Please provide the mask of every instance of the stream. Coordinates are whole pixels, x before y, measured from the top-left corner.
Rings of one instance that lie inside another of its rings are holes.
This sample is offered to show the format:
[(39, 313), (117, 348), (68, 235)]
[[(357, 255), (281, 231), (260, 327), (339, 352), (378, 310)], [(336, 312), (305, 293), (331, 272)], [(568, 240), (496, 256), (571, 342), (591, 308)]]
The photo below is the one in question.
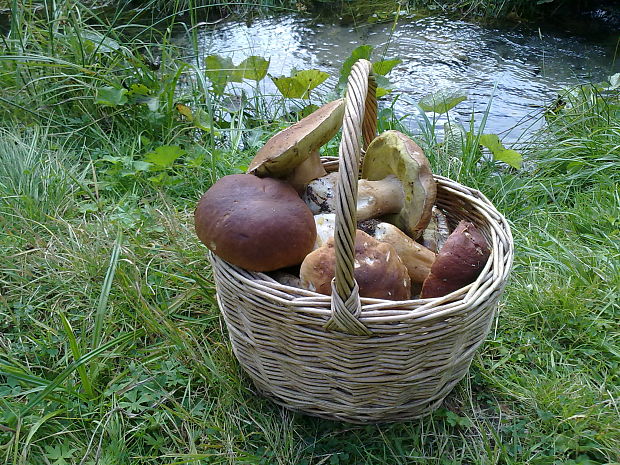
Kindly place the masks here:
[[(225, 20), (212, 25), (202, 25), (198, 32), (198, 46), (202, 57), (212, 54), (231, 57), (236, 65), (251, 54), (270, 59), (269, 74), (273, 76), (289, 75), (292, 69), (317, 69), (330, 73), (330, 78), (315, 90), (317, 97), (334, 98), (333, 90), (338, 80), (340, 66), (357, 46), (367, 44), (374, 47), (372, 59), (397, 58), (403, 60), (388, 76), (398, 97), (393, 109), (407, 129), (417, 133), (419, 113), (417, 102), (424, 96), (440, 90), (461, 90), (469, 97), (450, 112), (450, 117), (468, 126), (472, 113), (478, 126), (491, 100), (491, 106), (484, 131), (499, 134), (503, 140), (515, 143), (522, 137), (544, 124), (543, 109), (554, 101), (563, 88), (582, 83), (602, 81), (619, 70), (619, 61), (614, 58), (620, 35), (612, 30), (601, 31), (594, 29), (587, 34), (574, 35), (556, 26), (498, 28), (440, 17), (400, 17), (395, 28), (393, 22), (355, 26), (344, 24), (337, 19), (318, 18), (297, 12), (248, 21)], [(260, 92), (268, 96), (277, 92), (270, 79), (265, 77), (259, 84)], [(186, 37), (176, 37), (181, 42), (190, 40)], [(388, 105), (392, 100), (388, 98), (383, 105)]]

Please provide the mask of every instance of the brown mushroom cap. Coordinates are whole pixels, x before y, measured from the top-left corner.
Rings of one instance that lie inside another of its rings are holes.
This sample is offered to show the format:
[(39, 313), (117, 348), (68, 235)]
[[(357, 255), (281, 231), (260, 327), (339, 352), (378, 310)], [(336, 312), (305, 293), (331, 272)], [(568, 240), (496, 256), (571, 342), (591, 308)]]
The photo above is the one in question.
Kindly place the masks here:
[[(356, 230), (354, 274), (355, 279), (359, 286), (359, 296), (392, 300), (406, 300), (410, 298), (411, 286), (409, 275), (407, 269), (392, 246), (376, 240), (364, 232)], [(331, 283), (335, 273), (335, 245), (333, 236), (323, 246), (309, 254), (302, 263), (300, 271), (301, 286), (305, 288), (326, 295), (331, 295)]]
[(316, 237), (315, 223), (311, 212), (292, 187), (282, 181), (270, 178), (260, 178), (247, 174), (228, 175), (218, 180), (201, 198), (195, 212), (195, 230), (200, 240), (213, 252), (230, 263), (252, 271), (269, 271), (300, 264), (313, 247)]
[(463, 220), (450, 235), (438, 254), (436, 259), (431, 268), (431, 272), (424, 282), (420, 298), (442, 297), (475, 281), (485, 265), (490, 255), (490, 250), (487, 241), (474, 224)]
[[(341, 127), (344, 110), (344, 99), (338, 99), (324, 105), (298, 122), (274, 135), (257, 153), (249, 165), (247, 172), (262, 177), (287, 178), (293, 171), (313, 154), (314, 159), (318, 159), (318, 149), (332, 138)], [(316, 161), (305, 163), (314, 167), (310, 170), (313, 176), (318, 177), (325, 174), (324, 170), (318, 176), (315, 171), (317, 166)]]
[(431, 217), (431, 213), (436, 197), (436, 184), (430, 168), (430, 163), (419, 146), (407, 136), (400, 132), (392, 130), (384, 132), (373, 140), (369, 146), (363, 161), (362, 178), (372, 181), (381, 180), (391, 175), (396, 176), (402, 184), (404, 199), (401, 212), (386, 217), (386, 221), (394, 224), (414, 239), (418, 238), (426, 227)]

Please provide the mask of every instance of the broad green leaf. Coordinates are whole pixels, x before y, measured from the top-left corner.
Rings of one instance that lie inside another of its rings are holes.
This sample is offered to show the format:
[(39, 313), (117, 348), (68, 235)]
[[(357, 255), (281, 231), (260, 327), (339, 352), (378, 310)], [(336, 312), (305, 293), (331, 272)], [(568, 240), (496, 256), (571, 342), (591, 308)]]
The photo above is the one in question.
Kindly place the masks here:
[(370, 45), (362, 45), (354, 49), (351, 54), (344, 62), (341, 68), (338, 83), (336, 87), (341, 89), (345, 87), (351, 70), (354, 64), (360, 59), (365, 59), (369, 60), (373, 50), (373, 47)]
[(493, 153), (499, 150), (503, 150), (504, 147), (500, 140), (498, 135), (494, 134), (482, 134), (479, 139), (479, 144), (489, 149)]
[(322, 83), (329, 77), (328, 73), (316, 69), (307, 70), (299, 71), (295, 73), (294, 77), (299, 80), (302, 84), (308, 91), (312, 90)]
[(152, 163), (157, 166), (161, 168), (166, 168), (171, 166), (174, 162), (174, 161), (187, 152), (178, 146), (166, 145), (157, 148), (153, 151), (148, 153), (144, 156), (145, 161)]
[(128, 90), (124, 88), (118, 88), (109, 86), (111, 87), (103, 87), (97, 89), (97, 93), (95, 99), (95, 103), (100, 105), (109, 106), (113, 107), (123, 105), (127, 103), (128, 99), (126, 95)]
[(236, 68), (233, 73), (234, 77), (240, 81), (243, 79), (250, 79), (258, 82), (264, 78), (267, 74), (270, 62), (267, 60), (259, 56), (250, 56), (241, 62)]
[(236, 68), (233, 63), (231, 58), (227, 57), (221, 57), (217, 55), (210, 55), (205, 58), (206, 75), (212, 83), (214, 92), (219, 95), (223, 93), (227, 83), (236, 80), (237, 82), (241, 82), (232, 77)]
[(376, 97), (379, 98), (383, 97), (383, 96), (387, 95), (392, 92), (391, 90), (381, 87), (377, 87), (376, 92)]
[(521, 154), (517, 151), (505, 148), (496, 134), (482, 134), (479, 139), (479, 143), (490, 150), (495, 160), (501, 161), (517, 169), (521, 168), (523, 160)]
[(296, 98), (309, 99), (309, 92), (326, 80), (329, 76), (328, 74), (319, 70), (313, 69), (311, 70), (296, 71), (291, 77), (282, 77), (276, 78), (271, 76), (271, 78), (278, 89), (283, 96), (289, 98)]
[(517, 169), (521, 168), (523, 160), (522, 155), (518, 152), (514, 150), (508, 149), (504, 149), (493, 154), (495, 159), (503, 162)]
[(386, 60), (374, 62), (372, 68), (374, 73), (384, 76), (390, 72), (393, 68), (403, 61), (399, 59), (393, 59), (391, 60)]
[(293, 77), (283, 77), (278, 78), (272, 77), (271, 78), (274, 83), (279, 91), (284, 97), (289, 98), (301, 98), (304, 94), (306, 89), (303, 86), (301, 82), (297, 79)]
[(417, 103), (423, 111), (432, 112), (440, 114), (446, 113), (459, 103), (467, 99), (466, 95), (461, 90), (442, 90), (426, 96)]

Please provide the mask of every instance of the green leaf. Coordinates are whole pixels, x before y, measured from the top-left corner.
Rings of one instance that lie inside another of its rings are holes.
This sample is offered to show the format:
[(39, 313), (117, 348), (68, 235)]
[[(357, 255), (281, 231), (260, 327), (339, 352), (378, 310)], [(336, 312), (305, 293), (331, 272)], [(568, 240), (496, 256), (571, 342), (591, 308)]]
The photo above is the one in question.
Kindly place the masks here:
[(494, 134), (482, 134), (479, 139), (479, 144), (487, 148), (494, 153), (500, 150), (504, 150), (504, 147), (500, 140), (498, 135)]
[(461, 90), (442, 90), (426, 96), (417, 103), (423, 111), (432, 112), (440, 114), (446, 113), (459, 103), (467, 99), (466, 95)]
[(391, 90), (381, 87), (377, 87), (376, 92), (376, 97), (379, 98), (383, 97), (383, 96), (387, 95), (392, 92)]
[(309, 92), (326, 80), (329, 76), (328, 74), (319, 70), (313, 69), (311, 70), (296, 71), (291, 77), (277, 77), (270, 76), (272, 80), (282, 95), (287, 98), (296, 98), (309, 99)]
[(349, 75), (354, 64), (360, 59), (365, 59), (369, 60), (373, 50), (373, 47), (370, 45), (362, 45), (354, 49), (351, 54), (344, 62), (341, 68), (337, 88), (343, 89), (346, 86)]
[(113, 107), (123, 105), (127, 103), (128, 99), (126, 95), (128, 90), (124, 88), (108, 87), (97, 88), (97, 93), (95, 99), (95, 104)]
[(157, 148), (153, 151), (146, 154), (144, 158), (145, 161), (152, 163), (158, 167), (163, 168), (171, 167), (175, 160), (187, 152), (178, 146), (166, 145)]
[(219, 95), (222, 95), (228, 82), (235, 80), (239, 82), (242, 80), (234, 78), (233, 74), (236, 68), (233, 63), (231, 58), (227, 57), (221, 57), (218, 55), (210, 55), (205, 58), (206, 75), (212, 83), (214, 92)]
[(393, 68), (403, 61), (399, 59), (393, 59), (391, 60), (386, 60), (380, 61), (373, 63), (372, 69), (374, 73), (384, 76), (390, 72)]
[(270, 62), (262, 57), (258, 56), (250, 56), (241, 62), (236, 68), (233, 73), (233, 76), (240, 81), (243, 79), (250, 79), (258, 82), (264, 78), (267, 74)]
[(495, 160), (501, 161), (517, 169), (521, 168), (523, 160), (522, 155), (517, 151), (505, 148), (496, 134), (482, 134), (479, 139), (479, 144), (485, 147), (491, 151)]

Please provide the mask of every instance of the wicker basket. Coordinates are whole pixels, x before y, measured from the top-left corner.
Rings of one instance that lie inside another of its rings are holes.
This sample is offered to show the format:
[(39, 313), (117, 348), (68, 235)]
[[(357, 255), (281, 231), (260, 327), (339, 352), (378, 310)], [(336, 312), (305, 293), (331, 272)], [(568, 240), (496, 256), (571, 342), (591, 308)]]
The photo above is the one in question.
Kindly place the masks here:
[(336, 236), (336, 275), (332, 297), (280, 284), (266, 274), (251, 272), (234, 266), (211, 254), (218, 302), (227, 326), (234, 353), (261, 393), (287, 408), (317, 416), (357, 423), (400, 421), (426, 415), (439, 406), (446, 396), (466, 373), (476, 350), (484, 340), (492, 322), (496, 306), (507, 280), (513, 257), (512, 235), (506, 221), (482, 193), (436, 175), (438, 192), (436, 205), (445, 211), (452, 228), (461, 218), (474, 222), (492, 245), (491, 256), (479, 277), (474, 283), (441, 298), (394, 301), (360, 298), (353, 277), (353, 252), (357, 177), (360, 163), (361, 139), (366, 146), (376, 134), (376, 109), (375, 86), (369, 61), (361, 60), (353, 67), (348, 85), (340, 155), (337, 161), (324, 159), (327, 170), (339, 169)]

